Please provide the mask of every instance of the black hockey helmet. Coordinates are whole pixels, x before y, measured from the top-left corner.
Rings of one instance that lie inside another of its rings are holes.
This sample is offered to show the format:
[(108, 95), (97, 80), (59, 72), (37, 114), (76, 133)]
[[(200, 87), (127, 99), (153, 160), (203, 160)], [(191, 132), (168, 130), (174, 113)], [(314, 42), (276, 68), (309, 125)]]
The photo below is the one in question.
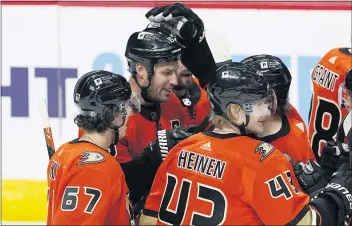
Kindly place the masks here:
[[(137, 95), (131, 89), (130, 85), (123, 76), (106, 71), (99, 70), (87, 73), (80, 77), (75, 86), (73, 95), (74, 103), (81, 109), (80, 115), (89, 117), (106, 122), (108, 119), (109, 126), (108, 127), (115, 130), (124, 125), (125, 121), (125, 118), (130, 110), (140, 113), (140, 103)], [(121, 115), (121, 120), (118, 120), (117, 124), (111, 125), (110, 124), (116, 116)], [(110, 119), (104, 118), (107, 111), (110, 111), (112, 116)]]
[(125, 52), (125, 56), (128, 62), (128, 70), (132, 75), (132, 76), (136, 75), (136, 64), (139, 63), (143, 64), (146, 68), (149, 76), (149, 80), (151, 80), (151, 77), (154, 73), (154, 65), (161, 63), (165, 63), (177, 61), (181, 59), (181, 54), (182, 50), (180, 45), (178, 43), (175, 36), (167, 30), (157, 25), (161, 25), (157, 23), (151, 23), (142, 31), (136, 32), (131, 35), (128, 40)]
[(275, 56), (262, 54), (263, 55), (255, 55), (248, 57), (241, 61), (241, 62), (245, 64), (249, 67), (253, 67), (256, 70), (260, 71), (267, 79), (270, 84), (274, 90), (277, 96), (279, 106), (285, 105), (288, 101), (288, 94), (292, 78), (291, 74), (286, 65), (282, 61), (282, 60)]
[[(242, 64), (236, 63), (223, 64), (223, 65), (217, 69), (215, 81), (208, 85), (207, 91), (212, 111), (216, 114), (226, 118), (226, 107), (230, 104), (237, 104), (241, 106), (246, 114), (248, 116), (255, 112), (261, 114), (269, 115), (274, 113), (276, 110), (276, 98), (275, 93), (269, 84), (266, 78), (259, 72)], [(263, 103), (259, 110), (257, 106), (259, 103)], [(247, 121), (245, 127), (248, 123), (249, 120), (247, 116)]]
[(350, 91), (352, 91), (352, 67), (347, 73), (345, 77), (344, 83), (345, 81), (345, 87)]
[(340, 106), (348, 110), (352, 110), (352, 71), (352, 67), (346, 74), (344, 81), (344, 83), (340, 84), (338, 92), (338, 98), (339, 106)]

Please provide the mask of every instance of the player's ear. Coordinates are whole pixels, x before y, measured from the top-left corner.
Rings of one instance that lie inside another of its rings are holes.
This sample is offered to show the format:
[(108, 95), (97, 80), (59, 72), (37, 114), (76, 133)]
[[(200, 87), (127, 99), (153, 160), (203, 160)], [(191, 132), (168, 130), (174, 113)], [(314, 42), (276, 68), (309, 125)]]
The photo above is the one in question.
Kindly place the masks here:
[(227, 114), (228, 118), (232, 120), (236, 125), (240, 125), (244, 123), (245, 119), (245, 113), (241, 107), (240, 105), (236, 104), (230, 104), (227, 108)]
[(137, 63), (136, 66), (136, 70), (137, 74), (136, 75), (138, 83), (142, 86), (148, 86), (149, 82), (147, 69), (146, 68), (143, 64)]

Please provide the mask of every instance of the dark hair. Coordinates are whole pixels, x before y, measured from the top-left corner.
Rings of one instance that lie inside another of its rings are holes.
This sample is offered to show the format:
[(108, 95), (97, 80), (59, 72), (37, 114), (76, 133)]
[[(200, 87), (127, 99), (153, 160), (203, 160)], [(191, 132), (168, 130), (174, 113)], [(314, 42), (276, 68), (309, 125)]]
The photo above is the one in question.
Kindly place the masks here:
[(110, 128), (111, 123), (114, 119), (116, 115), (115, 111), (110, 107), (105, 107), (103, 111), (102, 115), (99, 114), (95, 116), (86, 115), (80, 114), (75, 117), (74, 122), (78, 127), (83, 129), (88, 132), (96, 132), (100, 133), (104, 132)]

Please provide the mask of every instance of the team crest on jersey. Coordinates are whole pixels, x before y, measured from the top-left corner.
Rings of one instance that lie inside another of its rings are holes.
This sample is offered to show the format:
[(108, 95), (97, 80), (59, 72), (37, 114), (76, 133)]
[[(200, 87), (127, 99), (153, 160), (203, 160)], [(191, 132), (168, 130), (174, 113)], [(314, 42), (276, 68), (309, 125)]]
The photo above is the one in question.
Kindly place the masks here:
[(92, 164), (99, 163), (105, 161), (105, 158), (101, 153), (90, 151), (86, 152), (85, 152), (80, 155), (81, 157), (80, 162), (77, 163), (77, 165)]
[(275, 150), (275, 147), (268, 143), (264, 142), (261, 143), (256, 147), (255, 152), (256, 153), (258, 152), (259, 153), (261, 157), (260, 156), (260, 161), (262, 161), (268, 156)]

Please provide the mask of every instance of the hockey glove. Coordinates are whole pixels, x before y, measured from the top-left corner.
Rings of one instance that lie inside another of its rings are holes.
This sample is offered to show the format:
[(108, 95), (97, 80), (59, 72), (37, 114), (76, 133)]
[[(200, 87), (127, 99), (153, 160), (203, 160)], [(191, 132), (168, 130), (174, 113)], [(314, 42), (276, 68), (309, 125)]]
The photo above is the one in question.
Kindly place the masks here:
[(182, 57), (181, 61), (192, 73), (199, 81), (200, 86), (203, 88), (209, 83), (213, 81), (216, 73), (216, 66), (214, 58), (205, 37), (205, 31), (203, 22), (191, 9), (184, 5), (179, 3), (171, 5), (156, 7), (147, 12), (145, 16), (152, 22), (160, 22), (166, 28), (176, 35), (178, 43), (183, 46)]
[(305, 164), (300, 161), (296, 162), (293, 166), (293, 169), (297, 179), (303, 191), (309, 195), (313, 193), (313, 192), (325, 187), (327, 184), (329, 180), (329, 175), (328, 177), (327, 172), (322, 169), (321, 168), (319, 164), (313, 160), (310, 160)]
[(156, 146), (160, 151), (163, 161), (166, 157), (169, 151), (177, 144), (183, 140), (187, 138), (193, 134), (192, 132), (195, 130), (196, 126), (190, 126), (192, 127), (182, 128), (184, 127), (179, 127), (173, 130), (168, 131), (164, 130), (161, 130), (157, 131), (157, 135)]
[(330, 181), (323, 191), (317, 196), (327, 196), (331, 198), (336, 204), (338, 208), (338, 218), (340, 225), (347, 217), (348, 219), (352, 212), (352, 197), (351, 193), (352, 189), (352, 172), (349, 168), (349, 164), (345, 162), (338, 170), (338, 171), (333, 174)]
[(324, 147), (323, 147), (320, 159), (320, 162), (321, 168), (328, 172), (328, 174), (332, 175), (342, 164), (348, 162), (348, 147), (344, 144), (340, 144), (340, 149), (337, 145), (335, 141), (328, 141)]
[(192, 135), (193, 135), (193, 131), (195, 130), (196, 126), (193, 126), (185, 128), (181, 127), (169, 131), (167, 130), (161, 130), (157, 131), (157, 140), (149, 143), (149, 144), (145, 149), (143, 154), (148, 156), (148, 158), (153, 166), (157, 169), (160, 165), (162, 161), (164, 161), (169, 151), (178, 143)]
[(186, 48), (196, 42), (200, 43), (204, 38), (204, 26), (203, 22), (191, 9), (184, 5), (179, 3), (174, 4), (165, 6), (159, 6), (154, 8), (147, 12), (145, 16), (149, 21), (154, 22), (158, 22), (165, 23), (170, 30), (179, 37), (181, 38), (180, 43)]

